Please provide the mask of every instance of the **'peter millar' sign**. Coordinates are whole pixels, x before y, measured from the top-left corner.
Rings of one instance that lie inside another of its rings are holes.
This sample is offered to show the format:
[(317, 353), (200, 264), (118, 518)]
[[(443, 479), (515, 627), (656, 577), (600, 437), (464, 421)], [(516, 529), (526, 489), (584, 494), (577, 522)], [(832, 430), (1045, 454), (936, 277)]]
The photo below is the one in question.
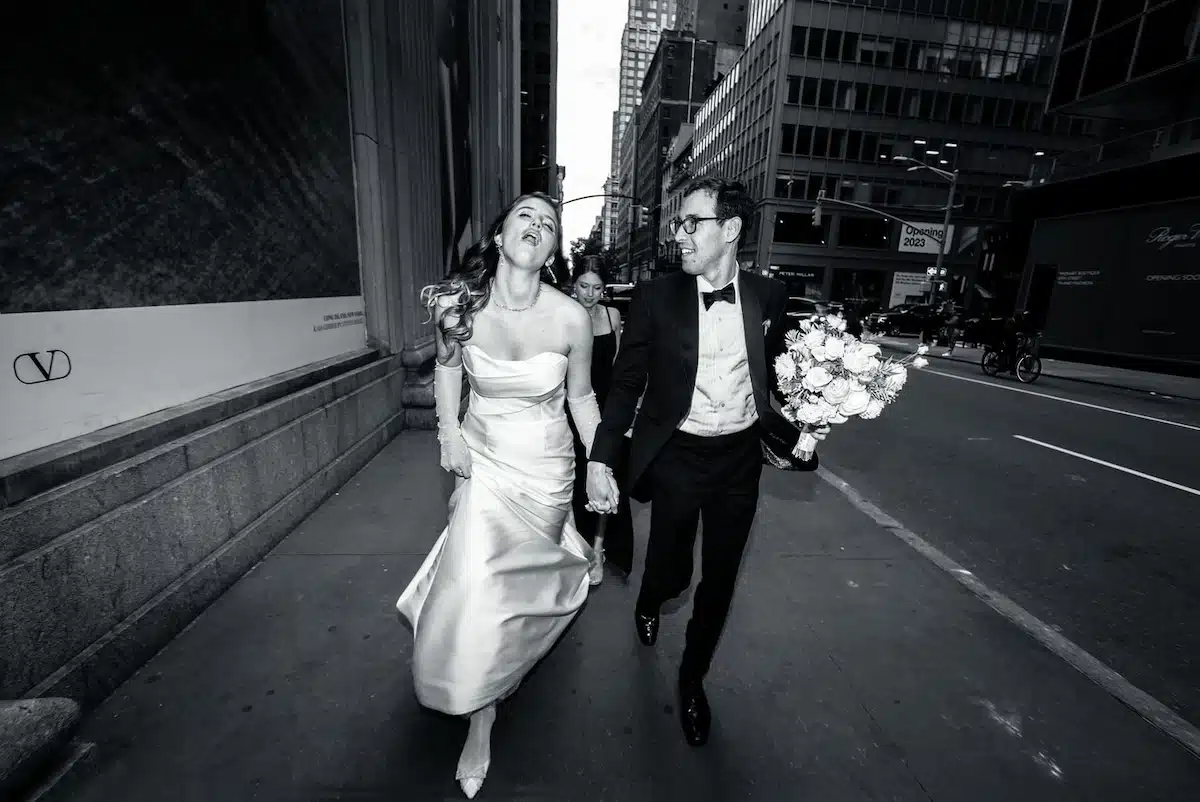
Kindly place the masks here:
[[(940, 251), (944, 228), (942, 224), (925, 224), (911, 225), (906, 223), (902, 225), (898, 248), (898, 252), (936, 254)], [(954, 225), (949, 225), (948, 230), (948, 236), (953, 240)]]

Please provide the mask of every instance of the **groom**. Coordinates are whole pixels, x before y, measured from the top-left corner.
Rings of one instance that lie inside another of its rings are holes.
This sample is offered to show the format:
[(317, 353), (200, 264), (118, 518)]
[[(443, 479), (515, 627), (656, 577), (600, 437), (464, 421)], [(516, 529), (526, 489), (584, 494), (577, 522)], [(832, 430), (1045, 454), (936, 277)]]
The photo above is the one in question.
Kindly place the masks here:
[[(590, 501), (601, 510), (609, 507), (617, 491), (613, 470), (623, 435), (633, 422), (626, 487), (646, 488), (652, 501), (651, 528), (634, 621), (637, 636), (645, 646), (656, 643), (661, 605), (687, 590), (692, 580), (692, 553), (699, 523), (703, 519), (701, 580), (696, 591), (679, 675), (681, 722), (687, 741), (695, 747), (707, 743), (711, 715), (703, 685), (728, 613), (742, 555), (756, 511), (764, 441), (791, 450), (800, 433), (771, 407), (774, 355), (780, 351), (786, 327), (787, 287), (777, 281), (739, 270), (736, 258), (740, 240), (747, 232), (756, 206), (741, 183), (704, 177), (687, 186), (679, 215), (668, 224), (682, 252), (682, 271), (636, 285), (602, 420), (589, 458), (587, 488)], [(816, 455), (796, 468), (816, 469)], [(819, 441), (829, 432), (826, 427), (812, 432)], [(644, 389), (640, 410), (634, 413)]]

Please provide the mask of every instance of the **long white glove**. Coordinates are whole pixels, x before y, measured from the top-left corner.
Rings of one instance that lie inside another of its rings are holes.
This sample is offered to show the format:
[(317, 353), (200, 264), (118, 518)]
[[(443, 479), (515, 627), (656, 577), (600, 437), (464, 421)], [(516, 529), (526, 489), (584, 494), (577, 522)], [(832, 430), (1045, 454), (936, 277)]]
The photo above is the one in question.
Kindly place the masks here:
[(446, 366), (436, 362), (434, 373), (435, 410), (438, 421), (438, 439), (441, 445), (441, 467), (450, 472), (463, 477), (469, 477), (471, 473), (471, 461), (470, 454), (462, 434), (458, 416), (462, 394), (462, 365)]
[(585, 396), (577, 398), (568, 398), (568, 403), (571, 415), (587, 454), (590, 455), (596, 431), (601, 421), (601, 415), (595, 393), (591, 392)]

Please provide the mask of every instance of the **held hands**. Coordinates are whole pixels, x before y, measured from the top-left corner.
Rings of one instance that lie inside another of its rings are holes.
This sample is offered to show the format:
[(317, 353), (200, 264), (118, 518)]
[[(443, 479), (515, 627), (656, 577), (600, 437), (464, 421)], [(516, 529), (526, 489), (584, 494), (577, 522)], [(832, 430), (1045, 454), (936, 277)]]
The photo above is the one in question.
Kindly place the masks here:
[(619, 499), (619, 490), (612, 470), (606, 465), (596, 462), (588, 462), (586, 488), (589, 501), (587, 507), (590, 511), (603, 514), (611, 514), (616, 512)]
[(441, 468), (459, 477), (466, 478), (471, 477), (471, 457), (464, 438), (458, 426), (443, 426), (438, 429), (438, 439), (441, 444)]

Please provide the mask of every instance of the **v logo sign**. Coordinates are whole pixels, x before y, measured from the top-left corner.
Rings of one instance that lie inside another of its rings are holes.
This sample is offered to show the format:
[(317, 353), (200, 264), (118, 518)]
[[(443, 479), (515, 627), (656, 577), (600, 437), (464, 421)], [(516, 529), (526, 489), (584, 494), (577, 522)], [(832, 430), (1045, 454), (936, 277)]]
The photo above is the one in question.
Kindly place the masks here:
[(28, 385), (60, 380), (69, 376), (72, 370), (72, 365), (69, 355), (57, 348), (46, 352), (29, 352), (18, 355), (14, 361), (13, 366), (14, 374), (18, 381)]

